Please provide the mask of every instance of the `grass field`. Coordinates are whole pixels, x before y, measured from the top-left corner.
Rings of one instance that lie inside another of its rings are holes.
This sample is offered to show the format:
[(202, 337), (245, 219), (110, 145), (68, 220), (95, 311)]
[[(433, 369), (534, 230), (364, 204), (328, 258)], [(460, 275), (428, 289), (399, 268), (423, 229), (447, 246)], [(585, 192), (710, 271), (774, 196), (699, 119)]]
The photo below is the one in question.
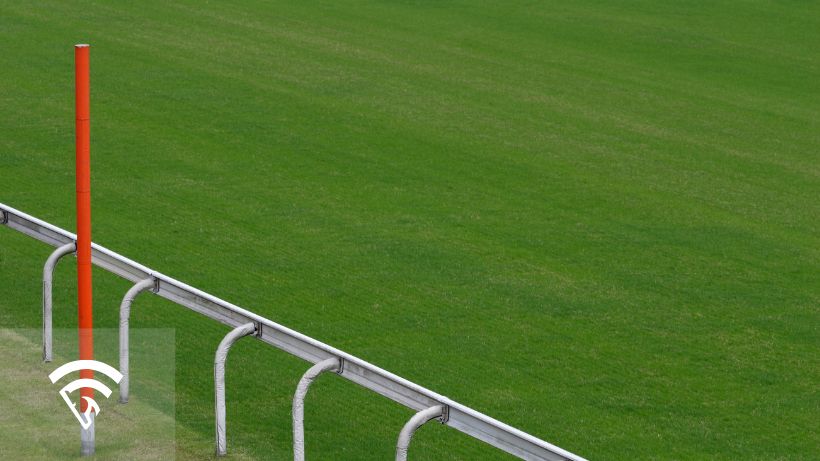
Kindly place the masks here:
[[(377, 364), (521, 429), (593, 460), (677, 459), (811, 460), (820, 453), (820, 330), (820, 154), (820, 4), (812, 2), (208, 2), (0, 2), (0, 201), (62, 227), (73, 230), (73, 43), (92, 43), (92, 176), (94, 240), (135, 260)], [(237, 343), (228, 366), (228, 444), (258, 459), (289, 459), (291, 447), (290, 398), (307, 364), (254, 341)], [(341, 379), (322, 377), (306, 402), (308, 457), (338, 460), (388, 459), (409, 411)], [(212, 355), (226, 329), (173, 304), (144, 294), (133, 306), (132, 326), (176, 328), (176, 432), (212, 437)], [(37, 328), (40, 324), (40, 274), (49, 248), (15, 232), (0, 229), (0, 328)], [(413, 459), (508, 459), (508, 455), (437, 424), (420, 430), (409, 450)], [(95, 320), (99, 326), (115, 327), (118, 303), (128, 283), (95, 271)], [(63, 262), (55, 276), (55, 326), (74, 327), (73, 267)]]

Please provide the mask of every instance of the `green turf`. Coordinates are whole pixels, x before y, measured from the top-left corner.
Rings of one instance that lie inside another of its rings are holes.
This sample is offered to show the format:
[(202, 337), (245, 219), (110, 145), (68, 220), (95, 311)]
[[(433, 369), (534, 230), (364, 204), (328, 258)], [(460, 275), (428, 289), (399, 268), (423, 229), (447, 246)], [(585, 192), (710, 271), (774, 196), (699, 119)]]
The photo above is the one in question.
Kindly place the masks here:
[[(815, 2), (236, 2), (0, 2), (0, 201), (73, 230), (73, 43), (92, 43), (92, 173), (94, 240), (140, 262), (364, 358), (589, 459), (815, 459), (819, 450), (820, 250), (820, 8)], [(290, 448), (289, 400), (305, 363), (251, 341), (237, 345), (228, 364), (229, 444), (262, 459), (288, 459)], [(322, 377), (306, 402), (308, 455), (316, 459), (390, 459), (398, 431), (411, 412), (340, 379)], [(212, 354), (225, 328), (167, 302), (144, 295), (135, 304), (132, 325), (177, 328), (176, 418), (180, 426), (208, 437), (212, 432)], [(0, 328), (38, 327), (41, 265), (50, 249), (12, 231), (0, 231)], [(411, 459), (508, 459), (504, 454), (442, 426), (421, 429), (410, 449)], [(95, 318), (101, 326), (116, 326), (116, 307), (128, 284), (95, 271)], [(62, 264), (56, 274), (57, 327), (74, 326), (71, 264)]]

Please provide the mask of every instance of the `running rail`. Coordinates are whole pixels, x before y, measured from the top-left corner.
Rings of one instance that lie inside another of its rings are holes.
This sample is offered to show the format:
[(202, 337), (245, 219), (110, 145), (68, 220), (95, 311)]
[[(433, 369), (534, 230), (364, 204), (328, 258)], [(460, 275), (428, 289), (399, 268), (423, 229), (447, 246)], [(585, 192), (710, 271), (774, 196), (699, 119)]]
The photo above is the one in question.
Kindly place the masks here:
[[(436, 406), (444, 408), (441, 423), (525, 460), (560, 460), (587, 461), (581, 457), (510, 426), (358, 358), (158, 272), (148, 268), (102, 246), (92, 243), (92, 263), (97, 266), (134, 283), (150, 278), (156, 280), (154, 294), (213, 319), (231, 328), (235, 328), (250, 322), (256, 325), (256, 338), (313, 364), (335, 357), (342, 363), (338, 375), (418, 412)], [(0, 223), (56, 248), (76, 241), (76, 235), (0, 203)]]

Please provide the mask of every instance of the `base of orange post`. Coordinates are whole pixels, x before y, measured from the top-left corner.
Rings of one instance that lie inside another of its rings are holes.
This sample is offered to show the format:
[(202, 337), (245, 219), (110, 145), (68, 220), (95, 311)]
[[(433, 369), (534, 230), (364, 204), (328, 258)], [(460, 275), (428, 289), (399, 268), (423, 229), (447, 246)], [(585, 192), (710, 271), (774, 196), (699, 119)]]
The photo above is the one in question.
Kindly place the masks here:
[(95, 413), (92, 411), (89, 415), (91, 422), (90, 426), (86, 429), (81, 428), (81, 456), (91, 456), (95, 454)]

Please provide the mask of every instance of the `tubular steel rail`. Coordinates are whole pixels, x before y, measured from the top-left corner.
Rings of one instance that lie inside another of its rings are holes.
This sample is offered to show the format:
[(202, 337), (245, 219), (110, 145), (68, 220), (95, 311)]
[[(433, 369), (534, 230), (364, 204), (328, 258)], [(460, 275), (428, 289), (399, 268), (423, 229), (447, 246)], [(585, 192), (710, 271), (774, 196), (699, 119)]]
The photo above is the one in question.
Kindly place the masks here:
[[(153, 280), (152, 293), (206, 316), (234, 329), (249, 323), (254, 325), (254, 337), (313, 364), (335, 359), (339, 364), (336, 374), (418, 412), (437, 407), (441, 408), (438, 418), (441, 423), (487, 443), (522, 459), (531, 460), (562, 460), (585, 461), (583, 458), (510, 426), (358, 358), (165, 275), (144, 266), (106, 248), (92, 243), (92, 263), (135, 284), (147, 280)], [(0, 203), (0, 224), (15, 230), (55, 247), (69, 249), (66, 245), (77, 242), (74, 234)]]

